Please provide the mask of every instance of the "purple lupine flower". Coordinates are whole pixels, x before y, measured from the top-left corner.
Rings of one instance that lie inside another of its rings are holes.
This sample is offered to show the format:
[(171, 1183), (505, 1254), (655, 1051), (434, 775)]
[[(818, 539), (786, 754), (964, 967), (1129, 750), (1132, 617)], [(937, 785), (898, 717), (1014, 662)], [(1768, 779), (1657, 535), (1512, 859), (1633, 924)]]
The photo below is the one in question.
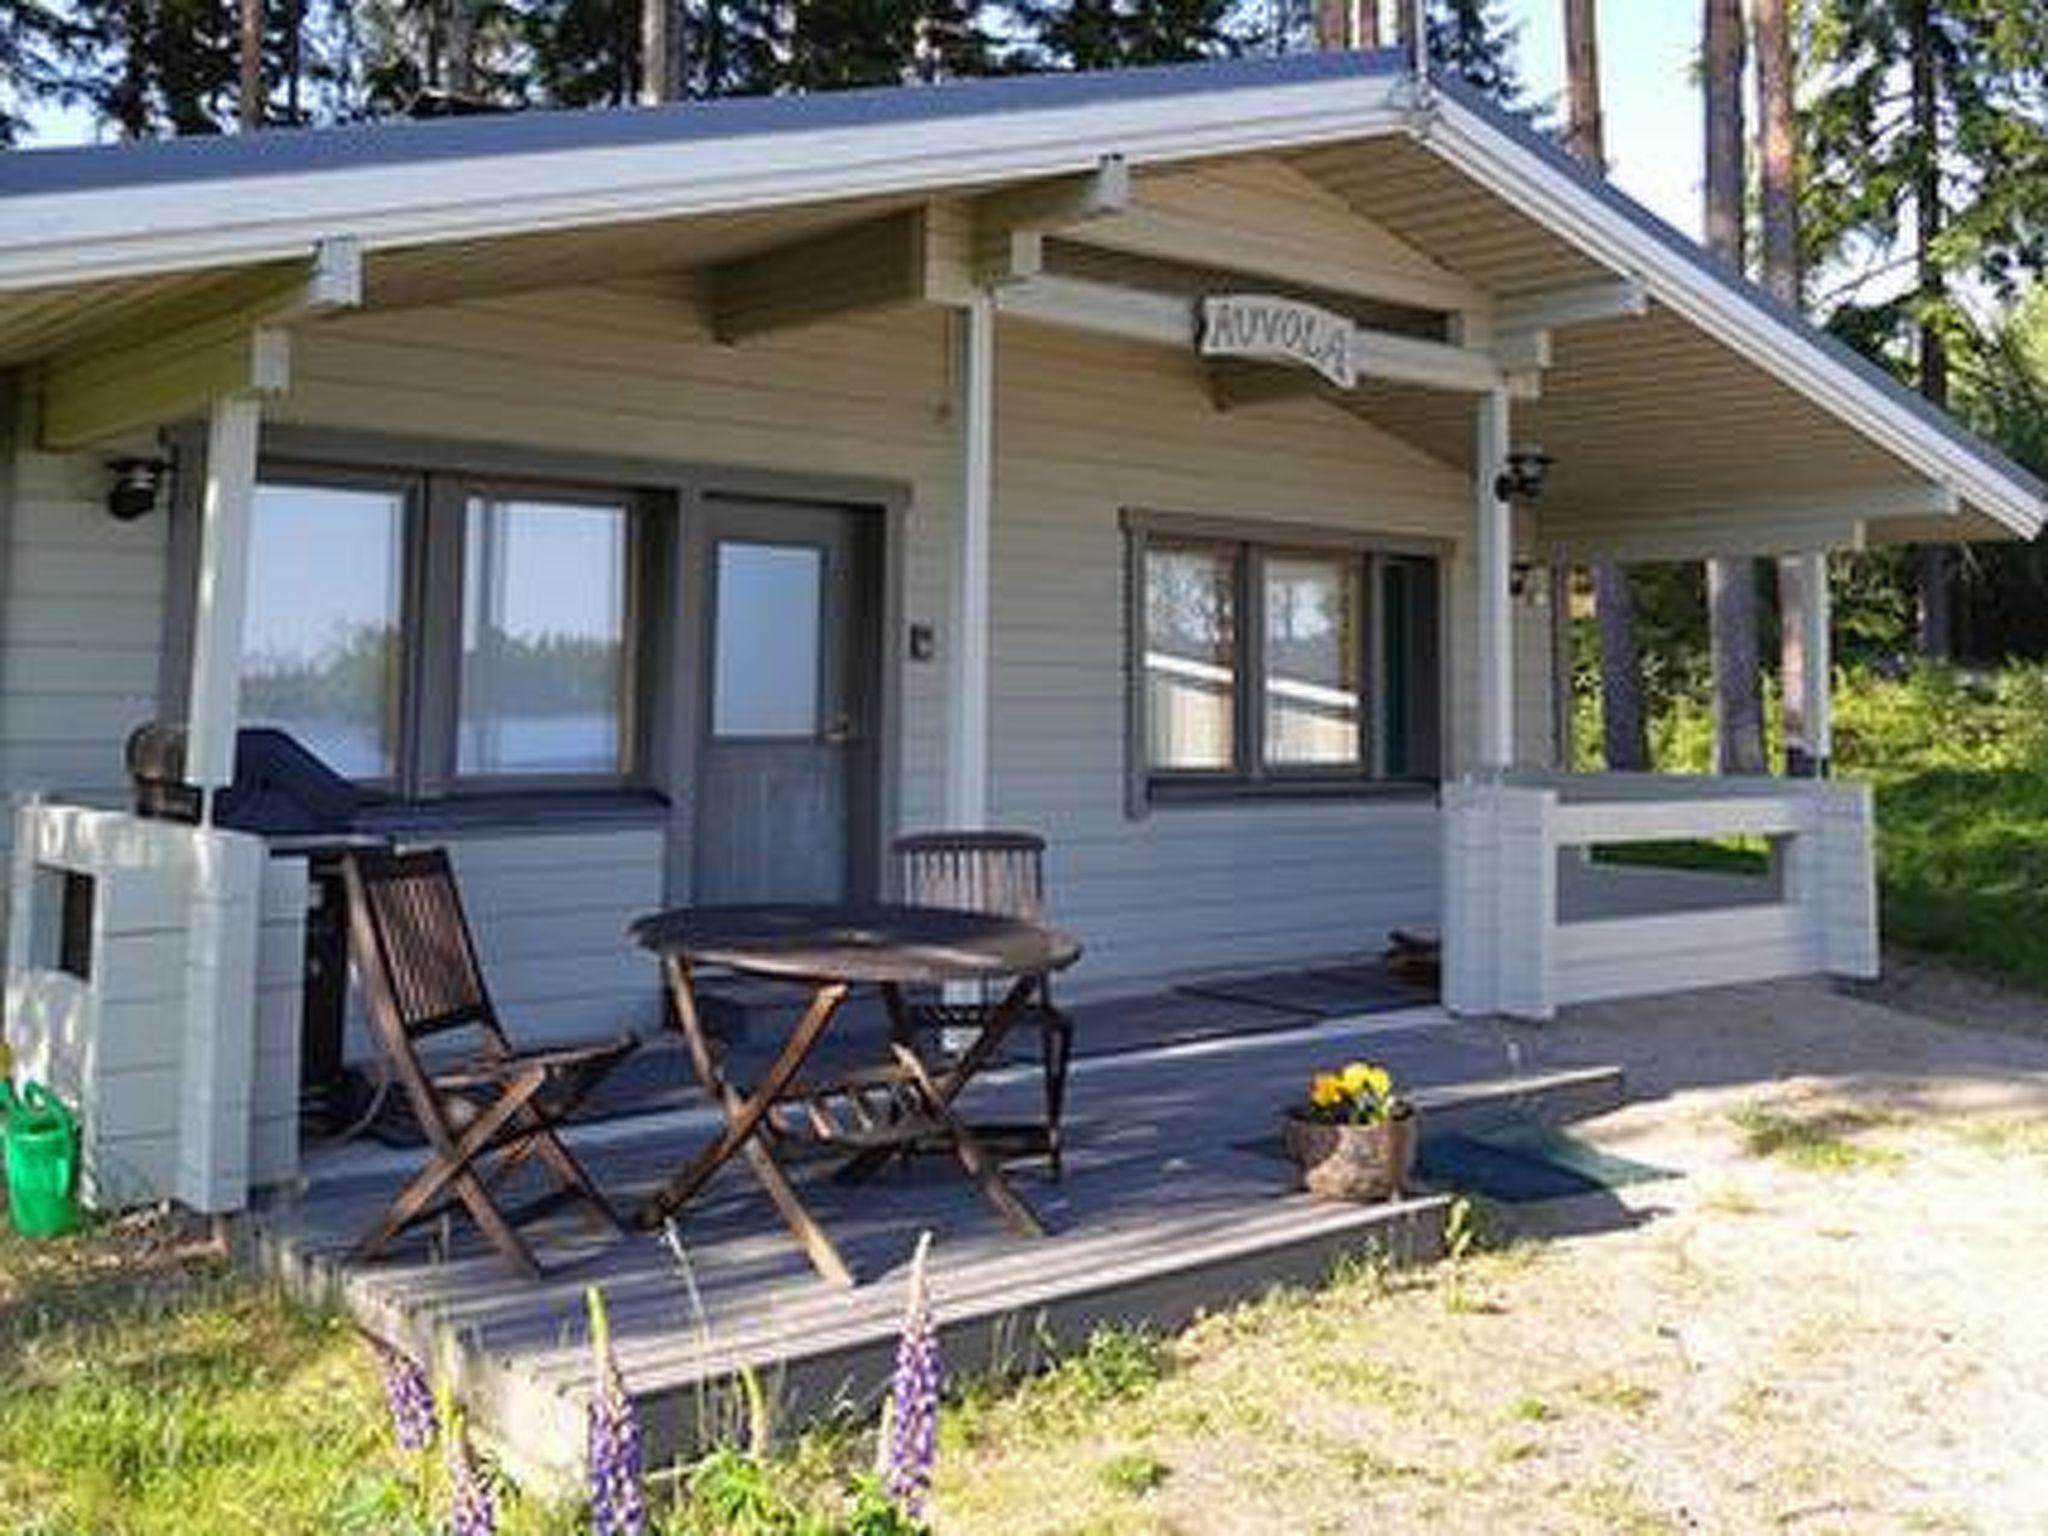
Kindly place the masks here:
[(451, 1409), (447, 1415), (448, 1430), (445, 1439), (446, 1468), (449, 1481), (450, 1513), (449, 1526), (450, 1536), (495, 1536), (497, 1526), (495, 1503), (490, 1489), (475, 1463), (459, 1411)]
[(938, 1416), (942, 1371), (929, 1291), (926, 1263), (932, 1236), (927, 1231), (919, 1237), (911, 1269), (908, 1295), (892, 1383), (883, 1470), (884, 1486), (890, 1497), (913, 1519), (921, 1518), (936, 1458)]
[(626, 1392), (611, 1345), (607, 1312), (600, 1289), (592, 1285), (586, 1292), (596, 1379), (589, 1407), (587, 1459), (594, 1536), (644, 1536), (647, 1526), (640, 1429), (631, 1399)]
[(432, 1441), (438, 1428), (434, 1394), (425, 1369), (409, 1355), (377, 1338), (369, 1337), (368, 1341), (379, 1366), (396, 1442), (401, 1450), (411, 1453), (422, 1452)]

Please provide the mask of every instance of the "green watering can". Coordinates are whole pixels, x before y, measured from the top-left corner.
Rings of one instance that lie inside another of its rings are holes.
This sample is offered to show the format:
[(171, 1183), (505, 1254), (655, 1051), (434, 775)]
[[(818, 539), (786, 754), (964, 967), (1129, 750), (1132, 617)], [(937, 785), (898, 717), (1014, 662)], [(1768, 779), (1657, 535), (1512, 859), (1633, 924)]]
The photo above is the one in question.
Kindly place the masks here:
[(27, 1082), (17, 1094), (12, 1084), (0, 1078), (0, 1116), (4, 1116), (6, 1180), (10, 1214), (15, 1230), (24, 1237), (45, 1238), (66, 1234), (77, 1225), (76, 1184), (79, 1139), (76, 1120), (63, 1103), (39, 1083)]

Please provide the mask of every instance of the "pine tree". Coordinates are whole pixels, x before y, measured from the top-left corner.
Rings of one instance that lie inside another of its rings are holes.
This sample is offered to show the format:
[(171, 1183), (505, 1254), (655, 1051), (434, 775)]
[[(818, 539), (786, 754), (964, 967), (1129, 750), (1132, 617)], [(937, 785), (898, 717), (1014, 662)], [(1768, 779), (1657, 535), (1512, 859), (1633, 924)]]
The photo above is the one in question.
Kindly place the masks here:
[[(1746, 190), (1743, 91), (1745, 40), (1741, 0), (1705, 0), (1703, 11), (1703, 90), (1706, 161), (1704, 222), (1708, 248), (1738, 275), (1744, 271)], [(1756, 561), (1747, 557), (1722, 556), (1706, 562), (1714, 698), (1716, 771), (1725, 774), (1758, 774), (1766, 770), (1759, 657)]]
[(1437, 68), (1455, 75), (1466, 83), (1511, 109), (1523, 106), (1524, 88), (1515, 56), (1520, 27), (1507, 19), (1497, 0), (1432, 0), (1427, 16), (1430, 57)]
[(1233, 28), (1233, 6), (1229, 0), (1020, 0), (1015, 12), (1030, 43), (1026, 61), (1035, 66), (1091, 70), (1188, 61), (1235, 52), (1243, 40)]
[(26, 126), (29, 113), (41, 102), (57, 94), (61, 78), (60, 45), (62, 26), (56, 11), (37, 0), (10, 0), (0, 8), (0, 149), (14, 144)]
[(978, 6), (955, 0), (806, 0), (795, 9), (793, 34), (783, 78), (785, 84), (800, 91), (883, 85), (988, 73), (992, 58), (990, 41), (977, 23)]
[[(1914, 380), (1930, 402), (1949, 404), (1951, 355), (1967, 330), (1955, 278), (1964, 274), (1992, 293), (2009, 295), (2048, 264), (2048, 35), (2037, 0), (1815, 0), (1812, 63), (1815, 85), (1803, 115), (1806, 180), (1802, 197), (1803, 240), (1810, 269), (1848, 269), (1850, 279), (1822, 301), (1837, 332)], [(1951, 559), (1945, 546), (1926, 546), (1916, 561), (1919, 644), (1923, 654), (1940, 657), (1950, 652)]]

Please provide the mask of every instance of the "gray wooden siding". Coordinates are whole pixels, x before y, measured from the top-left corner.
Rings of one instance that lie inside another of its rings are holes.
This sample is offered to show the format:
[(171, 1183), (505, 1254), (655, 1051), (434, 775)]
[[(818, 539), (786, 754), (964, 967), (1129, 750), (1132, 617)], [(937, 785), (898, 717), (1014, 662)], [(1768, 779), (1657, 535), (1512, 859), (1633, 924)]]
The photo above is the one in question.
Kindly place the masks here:
[[(100, 804), (120, 804), (127, 794), (121, 748), (128, 730), (156, 713), (167, 529), (161, 515), (121, 524), (105, 513), (106, 472), (101, 454), (58, 456), (22, 450), (0, 466), (0, 800), (0, 848), (12, 843), (13, 807), (30, 793), (61, 795)], [(0, 914), (8, 897), (0, 890)]]

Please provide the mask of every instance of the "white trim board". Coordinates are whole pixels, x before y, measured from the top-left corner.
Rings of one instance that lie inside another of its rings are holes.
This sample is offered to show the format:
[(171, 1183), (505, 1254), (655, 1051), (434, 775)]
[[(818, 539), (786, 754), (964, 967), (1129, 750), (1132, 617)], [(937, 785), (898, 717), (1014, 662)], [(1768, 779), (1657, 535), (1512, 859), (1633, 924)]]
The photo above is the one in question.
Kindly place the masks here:
[(9, 234), (0, 243), (0, 291), (299, 256), (315, 240), (346, 231), (370, 248), (475, 239), (591, 225), (949, 189), (962, 190), (1094, 170), (1106, 154), (1154, 164), (1285, 149), (1398, 131), (1406, 119), (1385, 77), (1350, 76), (1230, 91), (1228, 114), (1217, 111), (1218, 96), (1204, 92), (956, 118), (944, 124), (914, 121), (799, 131), (782, 130), (694, 143), (655, 143), (167, 183), (9, 198), (2, 202)]

